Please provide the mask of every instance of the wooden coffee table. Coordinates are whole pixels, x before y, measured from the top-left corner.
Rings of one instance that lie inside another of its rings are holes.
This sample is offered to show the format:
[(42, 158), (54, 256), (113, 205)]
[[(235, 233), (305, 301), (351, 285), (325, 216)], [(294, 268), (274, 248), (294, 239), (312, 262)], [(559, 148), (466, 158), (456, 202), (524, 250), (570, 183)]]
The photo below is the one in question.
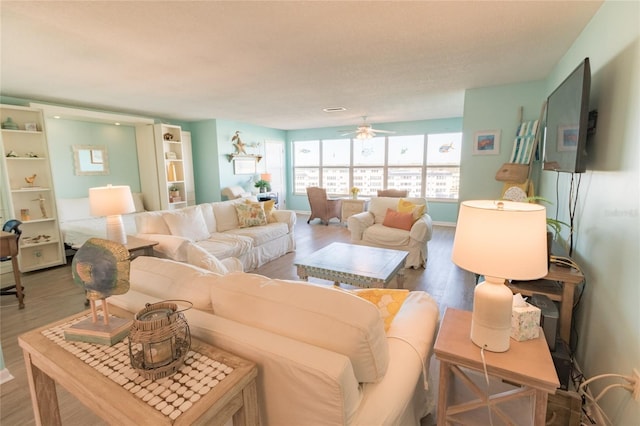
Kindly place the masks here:
[(341, 243), (333, 243), (307, 257), (295, 262), (298, 276), (303, 280), (313, 277), (332, 281), (337, 285), (343, 283), (366, 288), (387, 288), (391, 280), (395, 278), (399, 289), (403, 288), (403, 275), (404, 263), (409, 252)]
[[(61, 425), (61, 420), (56, 393), (56, 383), (62, 386), (90, 409), (110, 424), (131, 425), (160, 425), (223, 424), (233, 416), (233, 425), (259, 425), (256, 382), (257, 370), (255, 364), (193, 338), (190, 353), (185, 361), (185, 366), (172, 376), (156, 380), (145, 380), (129, 367), (128, 346), (124, 341), (110, 347), (82, 342), (67, 342), (60, 338), (63, 329), (77, 319), (90, 315), (86, 312), (23, 334), (18, 339), (24, 355), (36, 425)], [(225, 374), (218, 372), (222, 368)]]

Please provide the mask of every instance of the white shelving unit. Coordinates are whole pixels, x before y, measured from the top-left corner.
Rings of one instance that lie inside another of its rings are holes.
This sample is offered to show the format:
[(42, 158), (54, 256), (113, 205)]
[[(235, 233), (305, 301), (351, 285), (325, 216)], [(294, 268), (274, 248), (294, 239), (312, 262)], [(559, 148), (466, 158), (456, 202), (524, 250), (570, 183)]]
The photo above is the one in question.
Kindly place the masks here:
[[(179, 126), (164, 124), (156, 124), (152, 126), (137, 126), (136, 135), (141, 185), (148, 208), (154, 210), (178, 209), (187, 206), (187, 194), (191, 191), (189, 179), (185, 179), (191, 166), (184, 163), (190, 156), (185, 155), (185, 147), (182, 140), (183, 134)], [(179, 195), (175, 196), (169, 192), (172, 187), (177, 188)]]
[(3, 167), (3, 185), (8, 184), (8, 199), (10, 216), (21, 221), (22, 234), (20, 241), (18, 258), (20, 271), (25, 272), (37, 270), (66, 263), (63, 244), (59, 228), (56, 205), (43, 116), (39, 109), (7, 105), (0, 105), (0, 122), (5, 123), (10, 117), (18, 129), (1, 128), (1, 152)]

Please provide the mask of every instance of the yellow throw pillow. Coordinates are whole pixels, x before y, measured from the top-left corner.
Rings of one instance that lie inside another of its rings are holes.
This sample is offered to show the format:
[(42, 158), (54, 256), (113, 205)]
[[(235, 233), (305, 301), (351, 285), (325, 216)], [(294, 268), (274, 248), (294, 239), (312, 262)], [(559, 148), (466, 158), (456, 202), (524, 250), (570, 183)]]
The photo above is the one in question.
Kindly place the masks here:
[(275, 204), (275, 200), (270, 200), (259, 202), (254, 202), (250, 200), (246, 199), (245, 202), (247, 204), (257, 204), (261, 205), (265, 213), (266, 218), (268, 223), (272, 223), (276, 222), (276, 219), (272, 216), (272, 212), (274, 208)]
[(401, 198), (398, 203), (398, 208), (396, 209), (400, 212), (408, 213), (412, 213), (414, 222), (418, 220), (424, 214), (425, 208), (425, 204), (418, 205), (410, 201)]
[(399, 311), (404, 301), (409, 293), (409, 290), (405, 289), (383, 289), (373, 288), (371, 289), (364, 289), (352, 290), (355, 294), (369, 301), (377, 306), (384, 322), (385, 333), (389, 328), (395, 316)]

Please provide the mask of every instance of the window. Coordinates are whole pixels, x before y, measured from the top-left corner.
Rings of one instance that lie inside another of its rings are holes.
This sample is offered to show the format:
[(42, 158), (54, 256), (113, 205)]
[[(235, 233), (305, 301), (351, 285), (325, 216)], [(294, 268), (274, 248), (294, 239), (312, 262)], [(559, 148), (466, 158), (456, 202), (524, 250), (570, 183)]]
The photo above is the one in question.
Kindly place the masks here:
[(320, 186), (327, 189), (327, 193), (333, 196), (347, 196), (352, 185), (360, 188), (360, 195), (364, 197), (376, 196), (377, 190), (387, 188), (406, 189), (410, 196), (424, 196), (431, 199), (458, 200), (462, 133), (443, 133), (437, 134), (379, 137), (366, 140), (350, 139), (331, 139), (293, 142), (294, 184), (294, 193), (301, 195), (306, 194), (306, 188), (310, 186)]

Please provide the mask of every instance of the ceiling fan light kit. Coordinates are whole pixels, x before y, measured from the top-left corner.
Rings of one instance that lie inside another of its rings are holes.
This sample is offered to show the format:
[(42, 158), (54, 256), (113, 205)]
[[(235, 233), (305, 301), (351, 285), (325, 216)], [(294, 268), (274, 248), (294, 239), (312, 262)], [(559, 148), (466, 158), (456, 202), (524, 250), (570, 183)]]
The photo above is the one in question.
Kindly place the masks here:
[(355, 138), (360, 140), (369, 139), (375, 137), (377, 133), (381, 133), (392, 134), (396, 132), (391, 131), (381, 130), (372, 128), (372, 125), (366, 122), (366, 116), (363, 116), (363, 123), (357, 127), (356, 131), (350, 131), (342, 130), (339, 132), (348, 132), (341, 135), (342, 136), (347, 136), (355, 134)]

